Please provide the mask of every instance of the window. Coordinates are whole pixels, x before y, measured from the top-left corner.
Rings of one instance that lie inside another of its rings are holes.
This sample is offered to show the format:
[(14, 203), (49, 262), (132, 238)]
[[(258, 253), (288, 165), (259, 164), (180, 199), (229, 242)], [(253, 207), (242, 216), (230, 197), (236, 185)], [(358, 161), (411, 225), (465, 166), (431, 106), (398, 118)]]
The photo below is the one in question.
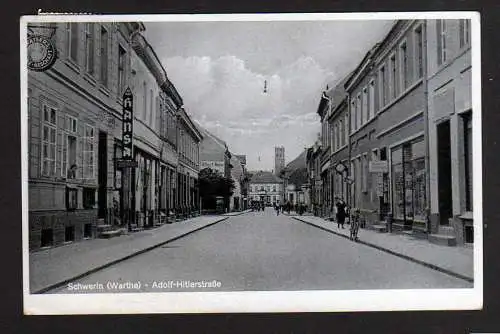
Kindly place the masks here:
[(91, 238), (92, 236), (92, 224), (90, 223), (86, 223), (88, 224), (84, 224), (84, 228), (83, 235), (84, 238)]
[(94, 46), (94, 24), (92, 23), (86, 23), (85, 26), (85, 39), (86, 61), (86, 70), (89, 74), (93, 74), (94, 72), (94, 51), (95, 53)]
[(351, 121), (350, 125), (351, 123), (350, 129), (351, 127), (351, 133), (355, 131), (355, 119), (356, 109), (355, 100), (354, 98), (351, 102), (351, 111), (350, 113)]
[(375, 91), (374, 80), (372, 79), (369, 84), (369, 93), (368, 91), (369, 99), (369, 106), (368, 108), (369, 112), (368, 116), (370, 120), (371, 119), (374, 117), (375, 111)]
[(473, 176), (472, 171), (473, 163), (472, 156), (473, 152), (472, 139), (472, 125), (471, 112), (467, 112), (462, 116), (463, 122), (463, 139), (465, 170), (465, 208), (468, 212), (473, 210), (472, 199), (473, 190), (472, 186), (473, 182)]
[(56, 131), (57, 127), (57, 113), (55, 108), (43, 105), (43, 119), (42, 132), (43, 130), (42, 139), (42, 175), (47, 176), (56, 176), (56, 141), (57, 135)]
[(74, 241), (75, 237), (75, 231), (74, 226), (66, 226), (65, 229), (65, 242), (69, 242)]
[(415, 70), (415, 75), (417, 79), (422, 78), (423, 74), (423, 40), (422, 25), (421, 25), (416, 28), (414, 32), (415, 52), (416, 59), (415, 64), (416, 69)]
[(387, 102), (386, 83), (386, 79), (385, 66), (381, 66), (379, 72), (379, 87), (380, 87), (379, 91), (380, 95), (379, 101), (379, 109), (380, 109), (385, 106)]
[(144, 122), (147, 122), (147, 84), (144, 80), (143, 85), (143, 97), (142, 95), (143, 103), (143, 116), (142, 118)]
[(357, 110), (356, 119), (357, 117), (356, 124), (356, 128), (358, 129), (361, 127), (362, 123), (362, 111), (363, 113), (362, 107), (361, 94), (359, 93), (357, 97)]
[(108, 86), (108, 31), (103, 27), (101, 27), (100, 44), (100, 78), (101, 82), (104, 86)]
[(362, 190), (363, 192), (367, 192), (368, 188), (368, 162), (367, 155), (365, 152), (361, 158), (362, 170), (363, 177), (362, 175)]
[(153, 112), (153, 91), (154, 90), (150, 89), (149, 100), (149, 124), (152, 128), (154, 123), (153, 117), (154, 119)]
[(123, 94), (125, 81), (125, 68), (126, 64), (125, 63), (126, 53), (125, 49), (121, 46), (119, 46), (118, 63), (118, 93), (120, 97)]
[(345, 138), (344, 144), (345, 142), (345, 145), (348, 141), (349, 131), (348, 123), (349, 125), (349, 116), (346, 112), (345, 117), (345, 122), (344, 120), (345, 127), (345, 132), (344, 130)]
[(85, 129), (83, 141), (83, 177), (89, 179), (93, 179), (95, 176), (95, 157), (95, 131), (93, 127), (85, 124)]
[(436, 30), (437, 36), (437, 53), (438, 65), (439, 65), (443, 64), (446, 60), (446, 25), (445, 20), (437, 20)]
[(77, 196), (78, 192), (76, 188), (72, 188), (68, 187), (66, 189), (66, 206), (67, 210), (73, 210), (77, 209)]
[(342, 119), (340, 119), (339, 124), (339, 133), (340, 138), (339, 142), (339, 146), (342, 147), (345, 145), (345, 136), (344, 132), (345, 130), (344, 126), (343, 122), (344, 123)]
[(93, 188), (83, 188), (83, 208), (86, 209), (90, 209), (94, 208), (95, 204), (95, 189)]
[(335, 144), (334, 149), (337, 150), (340, 146), (340, 136), (339, 125), (337, 122), (335, 125)]
[(404, 91), (408, 86), (408, 58), (407, 45), (405, 40), (400, 46), (400, 54), (399, 52), (400, 58), (400, 71), (399, 69), (400, 77), (400, 81), (401, 91)]
[(459, 35), (460, 33), (459, 40), (459, 44), (460, 48), (462, 48), (470, 44), (470, 20), (468, 19), (460, 19), (459, 22)]
[(67, 54), (71, 60), (72, 60), (77, 63), (78, 61), (78, 23), (67, 23), (66, 27), (67, 35)]
[(45, 247), (52, 246), (53, 244), (53, 230), (52, 228), (48, 228), (46, 229), (42, 229), (41, 232), (41, 247)]
[(363, 92), (362, 102), (363, 104), (362, 113), (363, 111), (362, 120), (362, 124), (365, 124), (368, 120), (368, 98), (368, 92), (367, 87), (364, 87)]
[(397, 91), (396, 74), (396, 58), (394, 53), (390, 58), (390, 78), (391, 88), (390, 93), (391, 99), (395, 99), (397, 95)]
[(63, 178), (74, 179), (77, 177), (77, 127), (78, 127), (76, 118), (68, 115), (66, 115), (65, 120), (65, 132), (63, 135), (62, 156), (61, 163), (61, 175)]

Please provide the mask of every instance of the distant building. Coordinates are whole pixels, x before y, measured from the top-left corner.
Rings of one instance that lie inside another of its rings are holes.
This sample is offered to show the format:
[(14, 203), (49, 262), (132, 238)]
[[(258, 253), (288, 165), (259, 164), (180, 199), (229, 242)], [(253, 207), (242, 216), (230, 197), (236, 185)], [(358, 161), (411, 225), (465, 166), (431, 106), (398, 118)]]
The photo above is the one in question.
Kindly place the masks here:
[(285, 149), (282, 145), (281, 147), (275, 147), (275, 164), (274, 173), (275, 175), (279, 175), (281, 171), (285, 166)]
[[(207, 130), (201, 127), (199, 127), (201, 133), (203, 137), (200, 147), (200, 170), (207, 168), (209, 168), (219, 173), (226, 178), (231, 178), (231, 170), (233, 166), (231, 163), (231, 158), (232, 156), (225, 141), (224, 141), (211, 133)], [(226, 210), (230, 210), (230, 199), (228, 196), (225, 200), (225, 206)]]
[(268, 171), (258, 171), (253, 174), (250, 180), (249, 185), (249, 199), (252, 201), (261, 201), (269, 205), (280, 202), (283, 195), (283, 180), (272, 173)]

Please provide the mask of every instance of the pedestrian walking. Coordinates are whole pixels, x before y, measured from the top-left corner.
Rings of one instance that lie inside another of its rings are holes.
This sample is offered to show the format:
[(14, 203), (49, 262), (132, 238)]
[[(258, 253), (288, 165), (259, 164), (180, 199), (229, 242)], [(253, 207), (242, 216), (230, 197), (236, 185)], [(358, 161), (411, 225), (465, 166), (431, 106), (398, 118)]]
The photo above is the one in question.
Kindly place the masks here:
[(279, 204), (275, 204), (275, 208), (277, 215), (278, 217), (279, 215), (280, 209)]
[(338, 198), (338, 200), (336, 204), (336, 218), (338, 226), (339, 229), (341, 226), (342, 230), (344, 227), (346, 212), (346, 205), (344, 201), (340, 198)]

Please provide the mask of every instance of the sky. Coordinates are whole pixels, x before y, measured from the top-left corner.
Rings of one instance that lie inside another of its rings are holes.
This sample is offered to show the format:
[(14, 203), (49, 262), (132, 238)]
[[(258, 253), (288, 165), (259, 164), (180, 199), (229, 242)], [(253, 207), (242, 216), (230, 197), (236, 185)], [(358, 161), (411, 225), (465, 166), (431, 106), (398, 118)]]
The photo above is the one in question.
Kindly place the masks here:
[[(209, 131), (225, 141), (233, 154), (246, 154), (248, 170), (272, 170), (274, 166), (274, 146), (285, 146), (285, 164), (291, 161), (316, 140), (321, 127), (317, 110), (321, 95), (328, 84), (330, 88), (355, 68), (370, 48), (384, 37), (392, 25), (392, 21), (373, 20), (355, 21), (329, 21), (172, 22), (146, 23), (145, 37), (153, 47), (164, 67), (170, 80), (182, 97), (187, 113)], [(264, 81), (267, 81), (267, 92), (264, 93)]]

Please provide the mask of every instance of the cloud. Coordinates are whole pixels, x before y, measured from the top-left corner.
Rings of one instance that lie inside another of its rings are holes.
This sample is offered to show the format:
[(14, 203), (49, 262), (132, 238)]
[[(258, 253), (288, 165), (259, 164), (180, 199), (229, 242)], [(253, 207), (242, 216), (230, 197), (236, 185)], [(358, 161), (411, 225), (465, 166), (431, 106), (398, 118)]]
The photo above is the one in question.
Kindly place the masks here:
[[(303, 57), (279, 69), (272, 76), (254, 72), (248, 68), (243, 60), (231, 55), (225, 55), (217, 58), (205, 57), (173, 57), (162, 59), (169, 77), (183, 98), (186, 108), (192, 117), (210, 131), (226, 141), (232, 152), (239, 154), (247, 154), (248, 168), (270, 169), (274, 168), (274, 145), (284, 145), (288, 161), (300, 153), (304, 146), (312, 144), (319, 129), (319, 121), (316, 112), (321, 92), (335, 75), (324, 69), (311, 57)], [(268, 92), (264, 93), (264, 83), (267, 79)]]

